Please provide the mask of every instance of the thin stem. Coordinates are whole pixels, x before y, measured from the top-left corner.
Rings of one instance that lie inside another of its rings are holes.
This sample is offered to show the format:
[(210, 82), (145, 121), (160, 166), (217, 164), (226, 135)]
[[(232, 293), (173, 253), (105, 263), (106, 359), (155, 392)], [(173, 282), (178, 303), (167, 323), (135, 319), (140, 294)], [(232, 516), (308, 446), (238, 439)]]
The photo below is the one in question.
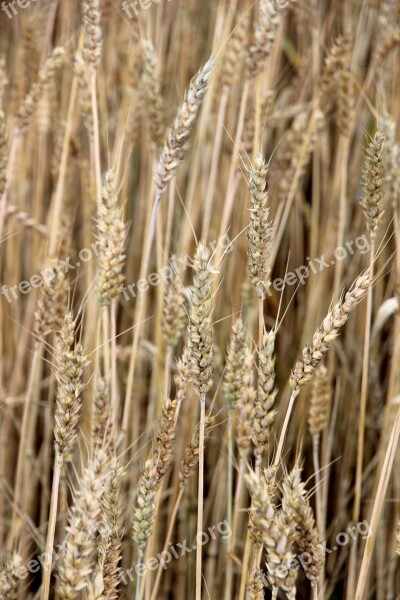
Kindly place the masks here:
[(101, 169), (100, 146), (99, 121), (98, 117), (97, 96), (97, 87), (96, 83), (97, 79), (95, 71), (93, 72), (90, 80), (92, 113), (93, 123), (93, 151), (96, 186), (96, 195), (98, 204), (101, 205), (102, 195)]
[(293, 409), (294, 403), (299, 393), (299, 389), (294, 389), (291, 394), (287, 411), (285, 417), (280, 436), (277, 450), (274, 462), (274, 466), (277, 467), (280, 461), (283, 449), (285, 439), (288, 427), (291, 414)]
[[(370, 348), (370, 337), (372, 306), (372, 286), (369, 286), (367, 297), (364, 341), (363, 360), (359, 417), (358, 430), (357, 458), (355, 484), (355, 494), (353, 508), (353, 520), (356, 524), (359, 521), (361, 508), (362, 484), (365, 428), (368, 385), (369, 358)], [(357, 540), (355, 540), (351, 549), (349, 565), (349, 572), (347, 592), (347, 598), (353, 598), (356, 578), (357, 560)], [(374, 251), (375, 243), (374, 236), (371, 236), (369, 270), (370, 268), (371, 278), (373, 277), (374, 257)]]
[(20, 506), (20, 502), (23, 495), (23, 490), (24, 480), (23, 476), (24, 472), (24, 460), (26, 453), (27, 443), (29, 438), (28, 434), (30, 412), (34, 385), (36, 378), (37, 366), (42, 353), (43, 344), (39, 343), (36, 347), (33, 357), (25, 400), (18, 452), (17, 466), (15, 483), (12, 521), (12, 525), (11, 529), (14, 534), (14, 540), (17, 533), (16, 518), (16, 508)]
[(201, 600), (202, 568), (202, 547), (200, 541), (203, 528), (203, 499), (204, 477), (204, 441), (205, 419), (206, 410), (205, 403), (205, 396), (203, 393), (200, 398), (200, 421), (199, 444), (199, 466), (198, 489), (198, 501), (197, 524), (196, 549), (196, 600)]
[(140, 574), (141, 568), (142, 560), (139, 556), (137, 563), (137, 569), (136, 567), (137, 576), (136, 587), (135, 596), (135, 600), (139, 600), (140, 598), (141, 577), (141, 572)]
[(320, 433), (312, 435), (313, 455), (313, 460), (315, 476), (315, 480), (317, 507), (317, 520), (319, 535), (320, 539), (324, 540), (324, 527), (322, 505), (322, 498), (320, 466), (319, 456), (320, 438)]
[[(228, 452), (227, 477), (227, 506), (226, 510), (228, 526), (232, 531), (232, 511), (233, 489), (233, 460), (234, 456), (233, 449), (233, 434), (232, 411), (229, 407), (228, 410), (227, 434)], [(226, 577), (225, 596), (226, 600), (231, 599), (232, 573), (232, 559), (230, 556), (231, 545), (229, 541), (227, 544), (227, 566)]]
[(50, 582), (52, 566), (52, 561), (54, 542), (57, 513), (58, 499), (62, 461), (60, 454), (56, 453), (54, 468), (52, 489), (49, 520), (46, 544), (45, 559), (43, 567), (43, 579), (41, 600), (48, 600), (50, 588)]
[(111, 403), (115, 429), (118, 421), (118, 389), (117, 366), (117, 330), (116, 323), (117, 301), (115, 297), (111, 302), (110, 308), (111, 324)]
[[(145, 294), (140, 294), (138, 300), (137, 307), (137, 311), (135, 315), (135, 326), (132, 345), (130, 361), (126, 389), (122, 427), (125, 441), (126, 439), (130, 416), (131, 399), (135, 373), (136, 359), (144, 313), (145, 305)], [(144, 279), (147, 274), (150, 260), (152, 244), (154, 239), (157, 208), (161, 200), (161, 194), (157, 191), (151, 214), (146, 242), (141, 265), (140, 274), (140, 279)]]
[[(366, 314), (363, 360), (359, 422), (356, 475), (355, 496), (353, 515), (353, 520), (357, 522), (360, 515), (362, 475), (363, 465), (364, 439), (368, 385), (368, 373), (370, 346), (370, 337), (372, 306), (372, 286), (369, 286), (367, 295)], [(374, 256), (374, 252), (375, 242), (374, 237), (371, 237), (369, 270), (371, 279), (373, 278)]]
[(222, 139), (222, 135), (228, 96), (227, 92), (225, 90), (221, 97), (218, 115), (217, 117), (216, 130), (211, 161), (211, 167), (209, 176), (204, 204), (204, 208), (202, 230), (201, 239), (203, 244), (206, 244), (207, 235), (211, 218), (213, 194), (214, 193), (218, 164), (218, 160), (220, 152)]
[[(316, 498), (316, 503), (317, 523), (319, 538), (321, 540), (325, 540), (325, 526), (324, 519), (322, 487), (319, 456), (320, 446), (320, 433), (312, 435), (313, 455), (313, 459), (315, 476)], [(324, 587), (324, 570), (322, 569), (320, 574), (319, 583), (321, 594)], [(318, 587), (313, 586), (315, 590)]]
[(12, 140), (6, 169), (4, 190), (0, 202), (0, 241), (2, 238), (5, 219), (5, 210), (7, 202), (8, 194), (10, 187), (16, 159), (18, 149), (21, 138), (21, 134), (19, 130), (15, 129)]
[[(67, 166), (70, 149), (70, 141), (72, 136), (73, 130), (74, 119), (76, 111), (76, 104), (78, 89), (78, 77), (74, 74), (72, 81), (71, 90), (63, 139), (61, 156), (57, 181), (56, 188), (54, 196), (50, 230), (51, 234), (49, 248), (49, 255), (53, 256), (56, 251), (58, 240), (58, 232), (62, 206), (64, 188), (67, 172)], [(83, 41), (83, 33), (81, 30), (78, 46), (78, 50), (82, 47)]]
[(245, 547), (242, 565), (241, 579), (240, 583), (239, 596), (239, 600), (244, 600), (246, 587), (248, 569), (248, 565), (250, 557), (251, 549), (251, 543), (250, 539), (249, 530), (247, 530)]
[(258, 306), (259, 328), (258, 334), (259, 338), (259, 345), (261, 345), (264, 329), (264, 303), (263, 298), (260, 297), (258, 302)]
[(365, 548), (363, 557), (355, 595), (355, 600), (363, 600), (364, 592), (368, 577), (368, 573), (372, 557), (374, 547), (377, 535), (380, 518), (388, 485), (395, 457), (400, 434), (400, 409), (398, 409), (389, 440), (381, 473), (377, 493), (374, 502), (369, 530), (369, 533)]
[[(166, 538), (163, 549), (163, 553), (166, 551), (170, 543), (172, 536), (172, 534), (176, 519), (181, 500), (183, 495), (184, 490), (182, 487), (179, 491), (173, 510), (169, 519), (169, 523)], [(159, 565), (151, 596), (150, 600), (156, 600), (163, 570), (162, 564), (160, 561)]]

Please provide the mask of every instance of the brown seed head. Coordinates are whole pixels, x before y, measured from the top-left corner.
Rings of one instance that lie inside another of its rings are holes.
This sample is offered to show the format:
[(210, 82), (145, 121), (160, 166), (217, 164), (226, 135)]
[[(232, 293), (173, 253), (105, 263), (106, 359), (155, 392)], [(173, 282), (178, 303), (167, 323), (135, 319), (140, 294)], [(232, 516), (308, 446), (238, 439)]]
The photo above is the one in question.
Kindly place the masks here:
[(310, 432), (312, 436), (319, 434), (327, 428), (329, 419), (330, 401), (331, 392), (330, 391), (330, 385), (328, 377), (328, 371), (324, 365), (319, 365), (315, 371), (315, 377), (313, 381), (308, 420)]
[(244, 327), (243, 322), (239, 317), (232, 326), (232, 334), (227, 353), (225, 369), (225, 376), (223, 386), (224, 395), (228, 405), (229, 410), (232, 411), (242, 396), (246, 374), (246, 333)]
[(119, 295), (120, 291), (120, 286), (124, 279), (123, 271), (125, 260), (125, 251), (126, 227), (122, 217), (122, 211), (118, 203), (118, 198), (114, 173), (110, 170), (105, 174), (103, 187), (102, 202), (98, 210), (97, 225), (97, 233), (99, 260), (99, 269), (97, 285), (97, 293), (100, 305), (105, 306), (109, 304), (111, 300)]
[(71, 450), (77, 435), (77, 425), (80, 417), (81, 407), (81, 392), (84, 386), (82, 379), (83, 373), (88, 361), (82, 345), (78, 343), (74, 344), (74, 334), (75, 324), (70, 311), (65, 317), (59, 336), (57, 351), (56, 377), (57, 385), (56, 397), (57, 401), (55, 415), (55, 425), (54, 429), (56, 450), (59, 460), (63, 461), (67, 457)]
[(170, 260), (171, 265), (170, 270), (170, 276), (167, 278), (163, 301), (163, 318), (161, 324), (165, 342), (168, 347), (173, 348), (177, 346), (183, 334), (187, 320), (185, 306), (185, 296), (177, 272), (174, 267), (175, 258), (173, 255)]
[(274, 386), (275, 384), (275, 359), (274, 355), (275, 335), (275, 331), (272, 330), (265, 333), (258, 351), (258, 374), (257, 395), (256, 399), (253, 423), (253, 441), (255, 448), (255, 452), (258, 462), (260, 462), (264, 451), (268, 443), (271, 427), (274, 421), (276, 413), (274, 406), (277, 391)]
[(378, 131), (375, 134), (368, 147), (363, 170), (363, 176), (364, 194), (360, 203), (363, 209), (366, 220), (367, 227), (371, 235), (375, 235), (375, 233), (378, 229), (384, 212), (382, 204), (382, 199), (384, 194), (383, 181), (384, 177), (383, 160), (384, 134)]
[(184, 155), (184, 145), (193, 130), (203, 99), (207, 90), (214, 64), (211, 58), (199, 71), (192, 80), (187, 91), (182, 105), (179, 110), (172, 127), (168, 130), (162, 151), (156, 167), (153, 176), (159, 195), (163, 193), (169, 181), (175, 176), (176, 170)]
[(371, 282), (368, 271), (357, 278), (350, 290), (345, 294), (344, 298), (337, 303), (333, 308), (329, 309), (328, 313), (321, 325), (314, 334), (311, 345), (307, 345), (303, 348), (302, 357), (298, 359), (290, 378), (290, 385), (293, 390), (298, 393), (301, 386), (308, 382), (312, 377), (314, 370), (328, 350), (332, 342), (339, 335), (339, 330), (347, 321), (351, 313), (355, 308), (359, 302), (363, 300), (367, 293)]
[(84, 31), (84, 43), (82, 55), (84, 60), (92, 69), (96, 69), (99, 64), (101, 58), (102, 38), (100, 4), (100, 0), (84, 0), (82, 3), (82, 19)]
[(188, 332), (189, 361), (194, 389), (199, 396), (203, 396), (211, 389), (213, 382), (213, 334), (212, 323), (213, 301), (213, 283), (210, 265), (210, 251), (200, 243), (196, 251), (193, 264), (194, 274), (193, 286), (190, 293), (190, 314)]
[(248, 266), (250, 279), (256, 289), (259, 298), (265, 298), (265, 293), (269, 288), (271, 271), (270, 260), (272, 244), (272, 224), (269, 220), (269, 205), (266, 178), (268, 168), (263, 156), (261, 154), (255, 159), (254, 169), (250, 171), (249, 176), (250, 204), (250, 223), (247, 234), (248, 242), (248, 253), (249, 259)]

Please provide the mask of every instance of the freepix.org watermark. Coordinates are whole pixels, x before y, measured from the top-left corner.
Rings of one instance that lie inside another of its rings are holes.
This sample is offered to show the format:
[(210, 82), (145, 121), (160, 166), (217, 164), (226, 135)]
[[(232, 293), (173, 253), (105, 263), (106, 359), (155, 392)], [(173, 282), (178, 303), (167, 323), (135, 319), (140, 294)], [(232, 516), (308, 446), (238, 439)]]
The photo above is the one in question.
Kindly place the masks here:
[[(307, 573), (309, 566), (315, 564), (315, 560), (319, 560), (322, 554), (325, 556), (333, 553), (337, 551), (341, 548), (353, 542), (359, 537), (365, 540), (370, 537), (370, 526), (367, 520), (350, 525), (345, 532), (339, 532), (335, 537), (334, 545), (329, 549), (326, 540), (315, 546), (310, 547), (309, 551), (304, 552), (294, 557), (289, 565), (282, 564), (277, 567), (277, 575), (283, 579), (288, 575), (289, 571), (297, 571), (301, 566)], [(262, 572), (262, 576), (265, 586), (269, 586), (266, 574)]]
[(278, 278), (274, 279), (266, 292), (270, 297), (272, 294), (272, 287), (276, 292), (281, 292), (286, 285), (291, 286), (298, 284), (304, 284), (306, 279), (312, 274), (318, 273), (334, 265), (338, 261), (346, 259), (348, 255), (354, 255), (357, 250), (362, 254), (368, 253), (370, 249), (370, 245), (368, 239), (365, 234), (347, 242), (344, 246), (340, 246), (334, 249), (332, 259), (326, 259), (324, 254), (317, 258), (311, 259), (310, 257), (306, 257), (307, 264), (299, 267), (293, 271), (287, 272), (284, 278)]
[[(148, 571), (155, 571), (160, 565), (166, 570), (168, 565), (173, 559), (178, 559), (196, 550), (197, 546), (204, 546), (211, 540), (215, 540), (219, 535), (224, 541), (232, 535), (232, 531), (228, 522), (224, 520), (215, 525), (210, 526), (207, 530), (198, 534), (194, 543), (189, 546), (186, 539), (179, 543), (169, 544), (169, 548), (159, 553), (154, 557), (150, 557), (145, 561), (134, 566), (129, 569), (120, 571), (119, 574), (120, 583), (124, 585), (134, 581), (134, 575), (142, 576)], [(15, 590), (18, 580), (25, 580), (30, 574), (34, 574), (50, 562), (55, 566), (56, 562), (62, 558), (65, 550), (65, 541), (55, 547), (52, 556), (45, 552), (30, 561), (24, 565), (22, 564), (17, 567), (11, 576), (8, 572), (3, 592)]]
[(169, 2), (172, 0), (134, 0), (130, 2), (124, 0), (121, 5), (123, 12), (127, 15), (129, 19), (131, 19), (138, 16), (140, 11), (149, 9), (153, 4), (157, 4), (161, 2)]
[(196, 537), (195, 541), (192, 545), (188, 545), (187, 539), (175, 544), (170, 543), (168, 549), (163, 551), (155, 556), (149, 558), (142, 563), (139, 563), (127, 570), (120, 572), (120, 581), (126, 585), (130, 582), (134, 582), (134, 574), (142, 576), (147, 572), (157, 570), (160, 565), (163, 569), (167, 569), (169, 563), (174, 559), (178, 559), (196, 550), (197, 546), (203, 546), (209, 543), (210, 539), (214, 540), (219, 536), (224, 540), (228, 539), (232, 534), (232, 530), (228, 522), (225, 520), (208, 528), (207, 531), (200, 532)]
[[(120, 290), (126, 301), (136, 297), (138, 293), (143, 293), (147, 292), (150, 286), (157, 286), (161, 281), (165, 283), (169, 281), (174, 274), (178, 275), (184, 272), (192, 264), (192, 260), (190, 256), (186, 255), (183, 257), (170, 259), (169, 264), (163, 267), (158, 271), (149, 274), (146, 279), (141, 279), (130, 284), (121, 284)], [(213, 255), (217, 248), (221, 248), (226, 255), (233, 250), (233, 244), (228, 235), (226, 234), (215, 241), (209, 242), (207, 246)]]
[(71, 270), (77, 269), (84, 263), (91, 261), (95, 255), (98, 258), (99, 254), (98, 242), (94, 242), (90, 248), (82, 248), (78, 254), (78, 261), (72, 264), (70, 255), (64, 259), (57, 259), (53, 261), (52, 266), (47, 267), (38, 273), (31, 276), (29, 280), (24, 280), (15, 285), (11, 286), (2, 285), (0, 289), (0, 294), (4, 296), (9, 303), (18, 299), (19, 294), (27, 295), (34, 289), (39, 288), (49, 283), (56, 277), (56, 273), (61, 274), (66, 274)]
[[(61, 259), (54, 260), (51, 266), (47, 267), (38, 273), (31, 276), (29, 280), (24, 280), (12, 286), (1, 285), (0, 290), (0, 294), (10, 303), (19, 298), (19, 294), (25, 295), (30, 293), (32, 289), (39, 288), (46, 284), (50, 283), (57, 275), (64, 274), (68, 274), (70, 270), (79, 269), (83, 263), (87, 263), (95, 257), (99, 257), (99, 247), (98, 242), (94, 242), (90, 248), (82, 248), (78, 254), (78, 261), (72, 262), (71, 256)], [(166, 283), (174, 273), (179, 274), (185, 271), (191, 264), (191, 257), (187, 255), (169, 261), (169, 265), (162, 268), (157, 272), (150, 273), (146, 279), (141, 279), (137, 281), (126, 285), (122, 284), (119, 289), (127, 302), (138, 295), (136, 294), (147, 292), (150, 286), (154, 287), (160, 284), (161, 282)], [(224, 235), (217, 240), (209, 243), (208, 246), (214, 255), (216, 248), (223, 248), (225, 255), (233, 250), (233, 245), (228, 235)]]
[(16, 6), (23, 9), (29, 7), (33, 1), (36, 3), (39, 0), (11, 0), (9, 3), (3, 0), (1, 3), (1, 9), (6, 15), (11, 20), (18, 12)]

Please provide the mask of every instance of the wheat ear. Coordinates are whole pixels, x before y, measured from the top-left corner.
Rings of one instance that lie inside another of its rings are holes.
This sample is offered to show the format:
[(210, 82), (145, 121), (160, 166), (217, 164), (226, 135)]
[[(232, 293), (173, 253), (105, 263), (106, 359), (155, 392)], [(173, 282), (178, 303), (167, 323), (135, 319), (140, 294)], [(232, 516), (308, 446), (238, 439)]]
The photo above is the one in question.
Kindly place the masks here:
[(146, 106), (148, 114), (148, 122), (150, 137), (154, 154), (157, 155), (162, 146), (165, 129), (163, 122), (163, 109), (161, 91), (161, 83), (158, 77), (156, 55), (153, 43), (149, 40), (142, 41), (143, 59), (143, 83), (147, 101)]
[(122, 520), (124, 511), (124, 507), (121, 498), (121, 484), (124, 473), (123, 468), (118, 466), (117, 458), (114, 456), (110, 464), (110, 472), (105, 483), (105, 488), (101, 500), (101, 517), (100, 540), (99, 563), (101, 571), (103, 588), (102, 593), (107, 600), (116, 600), (119, 595), (118, 589), (120, 582), (120, 562), (122, 558), (122, 545), (123, 529)]
[(312, 509), (309, 503), (305, 486), (301, 479), (301, 469), (297, 463), (292, 471), (284, 477), (283, 488), (282, 509), (292, 519), (297, 530), (296, 535), (296, 542), (300, 553), (306, 552), (310, 554), (311, 558), (306, 570), (306, 576), (315, 588), (318, 584), (318, 580), (322, 571), (324, 563), (324, 556), (323, 551), (319, 544), (318, 533), (316, 528)]
[(267, 561), (268, 577), (273, 589), (272, 598), (276, 598), (279, 588), (286, 592), (288, 599), (294, 600), (296, 588), (295, 587), (297, 572), (293, 567), (294, 555), (292, 549), (293, 538), (292, 533), (292, 524), (283, 510), (277, 511), (274, 506), (269, 491), (269, 484), (263, 475), (262, 477), (251, 471), (244, 476), (252, 498), (252, 510), (254, 514), (253, 521), (267, 551)]
[(264, 600), (265, 596), (264, 592), (265, 590), (263, 579), (263, 574), (261, 569), (253, 569), (249, 576), (247, 586), (247, 600)]
[[(199, 455), (198, 506), (197, 535), (201, 534), (203, 526), (203, 493), (204, 459), (205, 410), (206, 394), (211, 388), (213, 383), (213, 337), (212, 322), (213, 300), (213, 286), (211, 274), (210, 251), (200, 243), (196, 251), (193, 264), (194, 274), (193, 286), (190, 295), (190, 315), (188, 333), (188, 343), (191, 377), (194, 389), (200, 400), (200, 422)], [(201, 578), (202, 558), (201, 545), (198, 543), (196, 554), (196, 600), (201, 600)]]
[(82, 378), (84, 370), (88, 363), (86, 355), (80, 343), (74, 344), (75, 323), (70, 312), (65, 316), (59, 337), (57, 348), (56, 381), (57, 381), (55, 423), (54, 429), (55, 441), (55, 456), (49, 520), (46, 544), (46, 560), (44, 566), (42, 592), (41, 600), (47, 600), (49, 595), (55, 530), (60, 480), (62, 465), (69, 455), (77, 435), (77, 426), (81, 410), (81, 400), (80, 395), (83, 388)]
[(100, 0), (84, 0), (82, 3), (82, 18), (84, 33), (84, 39), (82, 55), (86, 63), (94, 70), (98, 67), (101, 58), (102, 40), (101, 24)]
[[(192, 132), (204, 97), (207, 90), (214, 63), (210, 59), (192, 80), (181, 107), (172, 126), (167, 133), (164, 147), (153, 173), (153, 177), (156, 187), (156, 195), (151, 212), (149, 226), (141, 263), (140, 273), (141, 279), (147, 276), (155, 230), (157, 208), (167, 184), (175, 175), (179, 163), (184, 157), (184, 144)], [(135, 371), (135, 357), (138, 347), (141, 327), (137, 325), (134, 335), (126, 389), (123, 422), (123, 428), (126, 428), (129, 419), (130, 401)], [(144, 315), (144, 299), (142, 294), (139, 299), (136, 315), (136, 322), (140, 324)]]
[(369, 271), (367, 271), (358, 277), (351, 288), (337, 304), (333, 308), (329, 309), (328, 313), (321, 325), (314, 334), (311, 344), (304, 347), (302, 353), (302, 357), (298, 359), (292, 373), (289, 381), (292, 392), (282, 429), (274, 462), (274, 466), (278, 466), (283, 448), (284, 441), (292, 409), (301, 387), (311, 379), (315, 369), (328, 350), (331, 344), (339, 334), (340, 328), (344, 326), (349, 318), (351, 313), (355, 308), (365, 297), (372, 282), (370, 276)]
[(184, 145), (191, 134), (195, 124), (202, 102), (207, 90), (214, 65), (214, 61), (210, 59), (205, 64), (198, 72), (191, 81), (182, 105), (179, 110), (172, 126), (168, 131), (165, 140), (164, 146), (154, 172), (154, 180), (157, 190), (157, 194), (160, 195), (164, 192), (167, 184), (175, 175), (178, 164), (182, 161), (184, 154)]
[(316, 368), (312, 388), (310, 402), (308, 419), (309, 429), (312, 439), (313, 451), (313, 460), (316, 484), (317, 520), (319, 532), (321, 539), (325, 537), (324, 532), (325, 528), (324, 523), (322, 493), (321, 486), (320, 465), (319, 454), (321, 434), (327, 429), (329, 420), (331, 393), (330, 383), (327, 368), (321, 364)]
[(268, 0), (258, 0), (258, 20), (253, 35), (253, 42), (250, 47), (247, 58), (247, 69), (249, 77), (255, 77), (262, 71), (266, 59), (271, 53), (277, 30), (281, 21), (281, 16), (280, 12), (276, 11), (271, 15), (270, 6)]
[(101, 505), (101, 492), (109, 470), (109, 460), (106, 450), (100, 448), (86, 468), (79, 482), (79, 486), (74, 496), (73, 506), (70, 510), (66, 535), (63, 544), (63, 551), (59, 561), (57, 583), (57, 590), (59, 597), (64, 600), (75, 600), (81, 597), (82, 592), (89, 583), (88, 578), (94, 567), (94, 558), (96, 546), (96, 537), (98, 529)]
[(19, 580), (18, 573), (19, 569), (23, 566), (21, 558), (18, 553), (14, 553), (12, 557), (7, 561), (5, 565), (0, 571), (0, 595), (3, 600), (17, 600), (19, 595), (18, 584)]
[[(367, 227), (370, 237), (369, 260), (369, 268), (370, 278), (374, 276), (375, 247), (376, 235), (382, 220), (383, 212), (382, 200), (384, 193), (384, 134), (378, 130), (368, 146), (363, 168), (363, 181), (364, 193), (360, 203), (363, 209)], [(360, 408), (358, 427), (357, 454), (355, 484), (355, 492), (353, 508), (353, 516), (354, 522), (358, 522), (360, 518), (361, 506), (364, 451), (364, 441), (366, 421), (368, 391), (370, 343), (372, 311), (372, 287), (369, 287), (367, 296), (362, 371), (361, 381)], [(357, 566), (357, 543), (352, 545), (349, 569), (350, 573), (349, 579), (352, 588), (350, 593), (354, 593), (354, 585)]]
[(271, 427), (274, 421), (276, 413), (274, 406), (277, 391), (275, 388), (275, 360), (274, 355), (275, 335), (275, 331), (271, 330), (272, 331), (264, 333), (261, 344), (258, 350), (258, 374), (257, 393), (253, 421), (253, 441), (255, 448), (256, 465), (260, 467), (262, 460), (263, 454), (268, 443)]
[(40, 99), (48, 84), (54, 77), (58, 69), (63, 65), (65, 58), (65, 53), (64, 48), (56, 47), (39, 72), (37, 81), (32, 86), (30, 91), (21, 104), (17, 112), (16, 119), (17, 132), (20, 133), (24, 131), (28, 126), (37, 107)]

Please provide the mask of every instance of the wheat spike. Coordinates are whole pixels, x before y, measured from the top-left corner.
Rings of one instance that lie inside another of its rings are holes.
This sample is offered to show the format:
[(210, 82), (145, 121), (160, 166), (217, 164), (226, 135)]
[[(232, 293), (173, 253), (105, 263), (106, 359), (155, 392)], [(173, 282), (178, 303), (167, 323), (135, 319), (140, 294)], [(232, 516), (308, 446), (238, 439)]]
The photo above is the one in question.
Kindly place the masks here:
[(253, 569), (249, 576), (247, 584), (247, 596), (248, 600), (264, 600), (265, 596), (264, 591), (265, 590), (264, 585), (262, 570), (260, 569)]
[(277, 393), (275, 386), (275, 359), (273, 354), (275, 341), (275, 333), (272, 329), (270, 332), (265, 332), (258, 352), (259, 363), (258, 368), (258, 377), (257, 392), (253, 422), (253, 440), (257, 462), (260, 463), (270, 435), (270, 429), (275, 419), (276, 411), (273, 407)]
[(199, 396), (203, 396), (211, 389), (213, 382), (213, 337), (212, 322), (213, 300), (213, 290), (210, 263), (210, 252), (206, 247), (200, 244), (196, 251), (194, 259), (194, 277), (193, 286), (190, 292), (190, 313), (188, 333), (188, 343), (192, 381), (195, 391)]
[(68, 301), (68, 283), (64, 273), (57, 266), (57, 262), (53, 260), (48, 277), (44, 278), (43, 285), (41, 286), (37, 309), (35, 313), (37, 335), (41, 340), (50, 333), (60, 331), (63, 325), (65, 312)]
[(232, 326), (232, 333), (226, 357), (225, 376), (223, 386), (224, 395), (228, 405), (229, 410), (233, 410), (241, 398), (245, 380), (247, 367), (246, 362), (246, 336), (244, 326), (242, 321), (239, 317)]
[[(180, 340), (184, 331), (187, 322), (185, 306), (185, 298), (179, 278), (175, 269), (171, 267), (172, 273), (168, 276), (164, 293), (163, 302), (163, 316), (161, 324), (165, 343), (168, 347), (172, 348), (176, 347)], [(173, 266), (175, 259), (173, 255), (169, 261)]]
[(20, 556), (18, 553), (14, 553), (10, 559), (6, 563), (4, 567), (0, 571), (0, 597), (4, 600), (17, 600), (19, 595), (18, 584), (19, 582), (18, 571), (22, 565), (22, 561)]
[(112, 299), (119, 295), (120, 291), (120, 286), (124, 280), (123, 272), (125, 260), (125, 249), (126, 229), (125, 224), (122, 218), (122, 211), (118, 205), (118, 197), (116, 187), (115, 177), (113, 171), (109, 170), (104, 177), (102, 198), (102, 202), (98, 210), (97, 223), (97, 233), (99, 257), (99, 270), (97, 282), (97, 293), (100, 305), (103, 306), (109, 305)]
[[(262, 541), (267, 550), (267, 560), (268, 578), (272, 586), (276, 591), (280, 588), (288, 594), (288, 598), (294, 599), (296, 577), (297, 573), (293, 566), (294, 555), (292, 549), (291, 524), (282, 512), (275, 509), (269, 491), (271, 491), (271, 481), (267, 481), (265, 475), (259, 476), (253, 471), (249, 471), (245, 476), (252, 500), (252, 525), (255, 529), (255, 538), (258, 543)], [(275, 471), (268, 473), (268, 477), (275, 477)]]
[(113, 443), (112, 436), (112, 424), (110, 408), (109, 388), (105, 380), (99, 377), (96, 384), (96, 391), (94, 397), (92, 421), (92, 435), (94, 445), (101, 446), (105, 443), (111, 448)]
[(255, 160), (254, 168), (249, 173), (250, 205), (250, 225), (247, 233), (248, 245), (248, 253), (249, 259), (248, 266), (250, 279), (256, 289), (257, 293), (260, 298), (264, 298), (270, 284), (271, 267), (270, 266), (270, 259), (272, 243), (272, 225), (269, 219), (269, 205), (266, 178), (268, 168), (261, 153)]
[(279, 11), (275, 11), (275, 15), (270, 13), (270, 4), (268, 0), (258, 0), (258, 19), (253, 36), (253, 42), (250, 47), (247, 57), (247, 69), (249, 77), (256, 77), (262, 71), (266, 59), (270, 54), (272, 50), (277, 30), (281, 21), (281, 16)]
[[(181, 463), (179, 474), (179, 484), (182, 489), (188, 480), (196, 471), (199, 461), (199, 423), (195, 429), (190, 442), (185, 450), (184, 456)], [(214, 423), (214, 417), (206, 416), (204, 437), (205, 441), (209, 436), (212, 427)]]
[(236, 441), (239, 451), (242, 456), (246, 456), (249, 447), (251, 443), (253, 430), (254, 408), (256, 396), (256, 390), (254, 389), (252, 368), (253, 364), (253, 354), (248, 346), (245, 352), (244, 362), (245, 366), (245, 375), (243, 383), (243, 388), (239, 400), (235, 406), (235, 419)]
[(56, 370), (57, 390), (56, 394), (57, 400), (55, 416), (55, 425), (54, 429), (56, 450), (60, 460), (65, 460), (71, 450), (77, 434), (77, 425), (80, 417), (81, 405), (80, 395), (83, 388), (82, 378), (85, 367), (89, 364), (82, 345), (78, 343), (74, 344), (74, 333), (75, 325), (72, 315), (69, 311), (65, 317), (59, 337), (59, 342), (57, 348), (57, 359)]
[(105, 449), (99, 449), (84, 471), (74, 496), (73, 506), (70, 510), (62, 554), (59, 560), (58, 569), (58, 581), (57, 590), (60, 598), (64, 600), (75, 600), (81, 597), (83, 591), (89, 583), (89, 578), (93, 571), (96, 545), (96, 537), (98, 529), (101, 504), (101, 492), (109, 467), (109, 461)]
[(132, 536), (133, 540), (138, 547), (139, 559), (143, 558), (147, 543), (151, 535), (154, 522), (156, 505), (155, 501), (157, 491), (159, 487), (159, 481), (157, 473), (157, 463), (152, 457), (145, 462), (139, 484), (137, 496), (137, 505), (134, 510), (132, 521)]
[(246, 46), (248, 42), (249, 35), (250, 15), (248, 10), (244, 9), (238, 17), (237, 23), (228, 42), (224, 59), (223, 70), (221, 77), (222, 86), (227, 90), (231, 87), (237, 78), (240, 72), (240, 67), (246, 55)]
[(366, 221), (367, 227), (371, 235), (375, 235), (381, 222), (384, 210), (382, 206), (384, 173), (383, 164), (384, 136), (382, 132), (377, 131), (375, 134), (368, 147), (363, 170), (363, 178), (364, 194), (360, 203), (363, 209)]
[(100, 537), (99, 564), (101, 568), (103, 589), (102, 593), (107, 600), (116, 600), (118, 597), (118, 589), (120, 582), (120, 562), (122, 558), (123, 517), (124, 507), (121, 498), (121, 481), (124, 474), (123, 468), (119, 467), (117, 458), (114, 456), (110, 463), (110, 472), (105, 483), (105, 488), (101, 500), (101, 518)]
[(176, 398), (173, 400), (167, 398), (164, 403), (162, 409), (162, 415), (160, 421), (154, 452), (156, 464), (157, 476), (160, 482), (168, 470), (172, 459), (173, 451), (173, 447), (175, 439), (175, 434), (176, 416), (178, 404), (178, 399)]
[(143, 83), (147, 101), (146, 106), (148, 114), (148, 121), (150, 137), (153, 147), (154, 153), (158, 153), (162, 146), (165, 130), (163, 123), (163, 108), (161, 92), (161, 84), (157, 72), (157, 68), (156, 55), (153, 43), (149, 40), (142, 41), (143, 59)]
[(315, 371), (315, 376), (312, 387), (308, 421), (310, 433), (312, 436), (319, 434), (327, 428), (329, 420), (330, 398), (330, 387), (327, 368), (323, 365), (319, 365)]
[(75, 53), (74, 66), (74, 73), (77, 78), (79, 87), (79, 101), (83, 122), (91, 138), (93, 134), (93, 120), (90, 85), (90, 73), (89, 69), (80, 52)]
[(22, 132), (29, 124), (33, 114), (37, 107), (39, 100), (50, 81), (53, 79), (57, 71), (62, 65), (65, 59), (65, 53), (64, 48), (56, 47), (39, 72), (37, 81), (32, 86), (30, 91), (19, 107), (16, 117), (17, 128), (19, 132)]
[(301, 469), (297, 463), (292, 471), (285, 476), (283, 483), (283, 491), (282, 508), (294, 522), (297, 529), (296, 540), (300, 553), (306, 552), (311, 556), (311, 561), (307, 564), (306, 573), (307, 578), (311, 581), (312, 585), (316, 586), (324, 563), (324, 558), (323, 549), (320, 547), (312, 509), (311, 509), (304, 484), (301, 480)]
[(82, 19), (84, 31), (84, 45), (82, 53), (84, 61), (93, 69), (96, 69), (101, 59), (102, 39), (101, 25), (100, 0), (84, 0), (82, 3)]
[(311, 378), (316, 367), (329, 349), (331, 342), (338, 336), (340, 328), (345, 325), (352, 311), (354, 310), (358, 303), (362, 301), (366, 295), (371, 282), (368, 271), (357, 278), (350, 290), (345, 294), (344, 298), (337, 303), (328, 313), (321, 325), (314, 334), (311, 345), (306, 345), (302, 352), (302, 357), (298, 359), (290, 378), (290, 385), (293, 390), (298, 392), (301, 386), (308, 382)]
[(168, 130), (161, 154), (154, 172), (154, 181), (160, 196), (163, 193), (168, 183), (175, 175), (179, 163), (183, 160), (184, 152), (184, 145), (191, 133), (195, 124), (202, 102), (207, 90), (214, 64), (211, 58), (199, 71), (191, 81), (182, 105), (179, 110), (172, 127)]

